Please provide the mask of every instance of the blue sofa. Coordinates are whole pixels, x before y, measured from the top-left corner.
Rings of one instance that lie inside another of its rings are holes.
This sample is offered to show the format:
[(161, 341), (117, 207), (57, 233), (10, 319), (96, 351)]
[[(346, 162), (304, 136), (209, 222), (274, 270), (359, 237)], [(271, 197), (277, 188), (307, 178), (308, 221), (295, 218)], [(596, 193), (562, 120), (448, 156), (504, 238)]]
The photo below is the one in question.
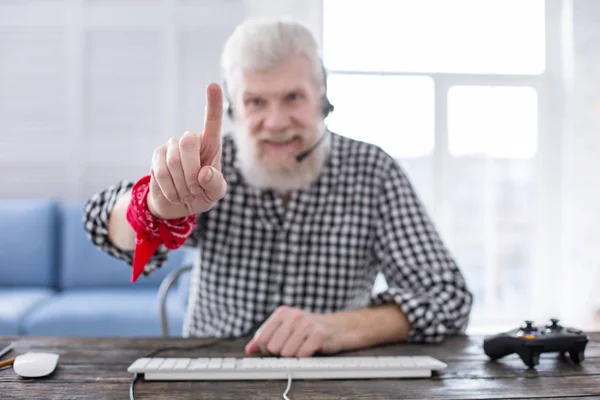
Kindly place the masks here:
[[(125, 262), (116, 259), (97, 249), (85, 235), (82, 219), (84, 203), (61, 203), (51, 200), (0, 200), (0, 336), (19, 335), (68, 336), (129, 336), (150, 337), (162, 335), (157, 293), (161, 283), (168, 273), (179, 268), (188, 260), (191, 254), (182, 249), (172, 252), (166, 265), (148, 277), (142, 276), (134, 283), (130, 283), (131, 269)], [(166, 305), (171, 336), (180, 336), (185, 311), (187, 290), (184, 278), (168, 295)]]

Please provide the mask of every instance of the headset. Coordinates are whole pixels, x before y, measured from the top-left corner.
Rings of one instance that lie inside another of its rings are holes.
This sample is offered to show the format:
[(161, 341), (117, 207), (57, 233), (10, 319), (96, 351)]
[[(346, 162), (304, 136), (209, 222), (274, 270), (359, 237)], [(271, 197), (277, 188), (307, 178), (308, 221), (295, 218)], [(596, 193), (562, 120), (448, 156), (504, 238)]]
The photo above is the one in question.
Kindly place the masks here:
[[(327, 96), (327, 74), (326, 69), (322, 61), (321, 65), (323, 76), (325, 89), (325, 93), (322, 97), (323, 106), (322, 113), (324, 118), (328, 116), (334, 109), (334, 107), (329, 100)], [(230, 119), (233, 119), (233, 109), (231, 100), (228, 93), (227, 82), (223, 79), (223, 91), (225, 95), (227, 103), (227, 114)]]

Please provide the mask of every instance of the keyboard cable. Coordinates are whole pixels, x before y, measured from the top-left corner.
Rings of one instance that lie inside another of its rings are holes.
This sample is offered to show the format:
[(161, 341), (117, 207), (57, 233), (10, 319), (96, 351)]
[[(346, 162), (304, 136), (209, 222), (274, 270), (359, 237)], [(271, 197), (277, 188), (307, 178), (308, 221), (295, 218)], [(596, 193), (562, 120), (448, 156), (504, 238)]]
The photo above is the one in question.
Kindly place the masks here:
[(287, 395), (291, 387), (292, 379), (291, 372), (288, 371), (288, 379), (287, 388), (286, 388), (284, 393), (283, 394), (283, 399), (286, 400), (290, 400), (288, 396)]

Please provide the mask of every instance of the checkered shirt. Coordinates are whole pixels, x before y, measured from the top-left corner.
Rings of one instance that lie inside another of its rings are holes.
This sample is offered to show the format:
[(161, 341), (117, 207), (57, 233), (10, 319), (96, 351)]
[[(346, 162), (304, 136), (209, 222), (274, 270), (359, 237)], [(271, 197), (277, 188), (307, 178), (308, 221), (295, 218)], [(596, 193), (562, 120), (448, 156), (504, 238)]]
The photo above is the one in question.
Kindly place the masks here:
[[(440, 342), (449, 335), (464, 333), (472, 304), (472, 296), (459, 269), (440, 237), (399, 164), (380, 148), (332, 133), (330, 152), (320, 177), (311, 187), (293, 192), (287, 206), (273, 191), (254, 188), (246, 183), (240, 171), (234, 141), (229, 134), (223, 137), (222, 172), (228, 184), (228, 193), (214, 208), (198, 216), (197, 227), (184, 245), (199, 249), (200, 260), (192, 270), (184, 336), (219, 337), (242, 336), (251, 333), (281, 304), (317, 313), (327, 313), (361, 308), (386, 303), (397, 303), (412, 325), (408, 340), (415, 342)], [(86, 231), (91, 241), (102, 250), (132, 265), (133, 253), (116, 248), (108, 239), (108, 217), (118, 197), (130, 189), (134, 182), (123, 181), (92, 196), (86, 204), (83, 217)], [(164, 264), (169, 251), (162, 247), (146, 265), (145, 276)], [(379, 294), (373, 291), (374, 280), (379, 272), (386, 278), (389, 287)]]

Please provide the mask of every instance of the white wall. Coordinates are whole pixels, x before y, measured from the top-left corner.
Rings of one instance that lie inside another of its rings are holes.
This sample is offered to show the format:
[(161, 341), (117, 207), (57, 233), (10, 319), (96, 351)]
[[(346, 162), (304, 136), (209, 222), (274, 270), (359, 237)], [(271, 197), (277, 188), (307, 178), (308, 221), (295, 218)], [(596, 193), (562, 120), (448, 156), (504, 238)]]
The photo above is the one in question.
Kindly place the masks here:
[(565, 44), (568, 51), (572, 56), (566, 60), (565, 94), (566, 114), (562, 146), (563, 161), (562, 182), (563, 273), (566, 297), (560, 300), (565, 315), (571, 315), (576, 319), (595, 329), (600, 329), (600, 315), (594, 315), (593, 310), (600, 307), (600, 104), (600, 22), (600, 0), (571, 0), (565, 2), (565, 18), (572, 23), (566, 30)]
[(0, 198), (42, 196), (83, 200), (104, 187), (123, 178), (134, 179), (147, 173), (153, 149), (173, 136), (181, 136), (185, 130), (202, 130), (205, 86), (211, 81), (220, 81), (218, 64), (222, 45), (235, 26), (246, 17), (286, 15), (300, 19), (312, 27), (320, 38), (320, 0), (275, 1), (268, 0), (5, 0), (0, 3)]

